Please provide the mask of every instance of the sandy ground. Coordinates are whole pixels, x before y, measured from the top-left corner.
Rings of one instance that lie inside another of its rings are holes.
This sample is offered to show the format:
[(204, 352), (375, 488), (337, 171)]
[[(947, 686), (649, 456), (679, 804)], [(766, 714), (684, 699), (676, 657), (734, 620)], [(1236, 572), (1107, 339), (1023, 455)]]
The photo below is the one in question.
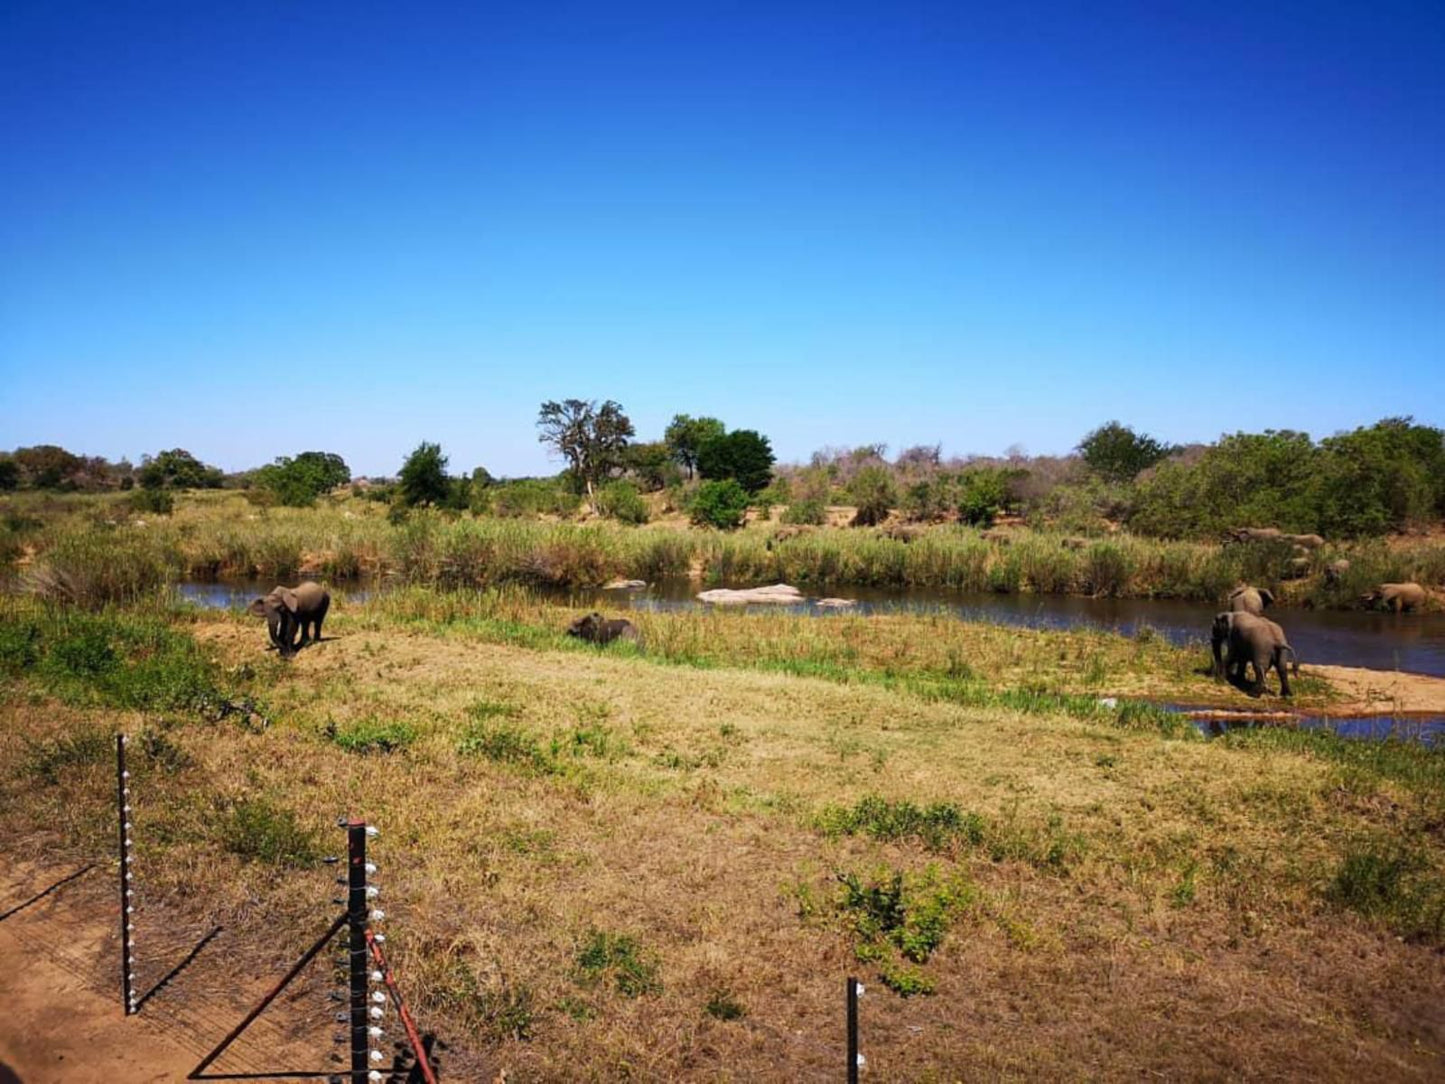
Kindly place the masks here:
[(1445, 679), (1412, 673), (1334, 666), (1311, 666), (1308, 672), (1324, 677), (1344, 696), (1345, 702), (1330, 708), (1334, 714), (1399, 712), (1445, 714)]
[[(217, 966), (214, 956), (193, 974), (183, 973), (135, 1016), (123, 1017), (120, 1000), (112, 871), (97, 868), (0, 923), (0, 1084), (156, 1084), (182, 1081), (258, 996), (258, 990), (233, 991), (235, 997), (221, 997), (206, 987), (202, 973)], [(323, 1069), (325, 1044), (298, 1044), (282, 1034), (262, 1015), (233, 1054), (224, 1055), (211, 1072), (244, 1072), (284, 1065)], [(22, 863), (8, 865), (0, 879), (0, 911), (54, 882), (70, 871)]]

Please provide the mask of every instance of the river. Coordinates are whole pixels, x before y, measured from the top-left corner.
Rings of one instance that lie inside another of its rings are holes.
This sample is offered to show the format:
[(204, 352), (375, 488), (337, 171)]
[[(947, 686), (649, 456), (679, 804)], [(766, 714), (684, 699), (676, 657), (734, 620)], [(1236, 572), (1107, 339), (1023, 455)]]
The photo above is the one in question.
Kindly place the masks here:
[[(820, 610), (812, 593), (807, 604), (780, 608), (823, 618), (838, 613), (886, 614), (947, 611), (962, 620), (1041, 628), (1096, 627), (1132, 636), (1146, 627), (1178, 644), (1207, 642), (1215, 607), (1171, 600), (1109, 599), (1034, 594), (978, 594), (862, 588), (839, 589), (835, 595), (856, 600), (857, 606), (842, 611)], [(1273, 609), (1267, 614), (1283, 626), (1301, 662), (1410, 672), (1445, 677), (1445, 614), (1393, 614), (1380, 612)], [(555, 593), (559, 601), (606, 611), (631, 609), (671, 611), (702, 607), (694, 596), (702, 588), (685, 578), (658, 582), (641, 591), (587, 590)], [(204, 606), (241, 607), (272, 586), (258, 582), (184, 583), (178, 587), (183, 597)], [(351, 600), (364, 600), (371, 592), (364, 581), (346, 593)]]

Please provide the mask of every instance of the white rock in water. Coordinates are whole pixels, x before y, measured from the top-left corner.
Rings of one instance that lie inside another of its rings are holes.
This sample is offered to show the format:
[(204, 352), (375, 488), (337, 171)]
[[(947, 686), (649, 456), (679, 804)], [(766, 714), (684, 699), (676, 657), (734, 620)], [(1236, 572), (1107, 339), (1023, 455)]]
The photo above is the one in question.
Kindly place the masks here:
[(841, 598), (824, 598), (816, 601), (815, 606), (820, 609), (840, 609), (852, 607), (858, 605), (856, 600)]
[(609, 582), (603, 586), (602, 590), (634, 590), (645, 589), (648, 585), (646, 581), (632, 579), (632, 580), (617, 579)]
[(796, 588), (786, 585), (778, 584), (770, 586), (744, 589), (714, 589), (702, 592), (697, 595), (698, 600), (708, 603), (722, 605), (771, 604), (786, 605), (795, 605), (805, 601), (804, 596)]

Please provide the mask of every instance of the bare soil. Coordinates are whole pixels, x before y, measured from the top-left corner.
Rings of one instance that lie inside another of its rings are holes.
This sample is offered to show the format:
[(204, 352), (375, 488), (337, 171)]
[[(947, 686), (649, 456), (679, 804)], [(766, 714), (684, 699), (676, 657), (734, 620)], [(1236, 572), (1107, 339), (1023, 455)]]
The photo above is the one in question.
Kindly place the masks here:
[(1337, 666), (1312, 666), (1309, 672), (1325, 678), (1344, 698), (1340, 704), (1331, 706), (1332, 712), (1342, 714), (1366, 714), (1387, 712), (1445, 714), (1445, 679), (1418, 674)]

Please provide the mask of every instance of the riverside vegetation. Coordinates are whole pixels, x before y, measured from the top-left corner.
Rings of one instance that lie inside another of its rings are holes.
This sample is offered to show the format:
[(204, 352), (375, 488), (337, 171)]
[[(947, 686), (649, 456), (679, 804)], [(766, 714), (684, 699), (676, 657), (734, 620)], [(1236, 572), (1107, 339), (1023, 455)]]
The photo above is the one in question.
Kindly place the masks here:
[(1445, 908), (1445, 755), (1418, 745), (1267, 728), (1206, 740), (1174, 717), (1110, 696), (1207, 683), (1202, 657), (1151, 638), (991, 628), (920, 616), (815, 620), (784, 614), (636, 613), (648, 651), (580, 645), (562, 633), (573, 612), (513, 585), (476, 591), (409, 586), (333, 609), (325, 641), (286, 664), (267, 654), (254, 620), (165, 601), (89, 610), (19, 595), (0, 601), (0, 853), (93, 862), (113, 843), (112, 732), (131, 732), (140, 879), (151, 905), (180, 921), (223, 924), (238, 974), (259, 977), (313, 936), (337, 812), (358, 805), (378, 824), (394, 956), (421, 1020), (451, 1043), (449, 1071), (472, 1080), (506, 1066), (517, 1079), (810, 1079), (836, 1073), (843, 974), (877, 978), (864, 1026), (870, 1068), (889, 1079), (1075, 1076), (1335, 1075), (1341, 1065), (1421, 1080), (1439, 1072)]
[[(1380, 582), (1445, 583), (1445, 545), (1437, 540), (1367, 540), (1313, 550), (1305, 570), (1294, 569), (1291, 547), (1274, 543), (1228, 544), (1150, 539), (1124, 534), (1081, 540), (1053, 531), (978, 529), (947, 523), (903, 533), (854, 528), (786, 530), (764, 521), (733, 532), (694, 530), (677, 520), (631, 528), (606, 520), (583, 523), (420, 509), (398, 522), (376, 502), (347, 496), (325, 499), (314, 508), (257, 508), (242, 497), (218, 492), (184, 495), (166, 516), (134, 511), (125, 496), (19, 494), (0, 500), (0, 559), (35, 592), (90, 605), (141, 598), (170, 582), (255, 577), (281, 582), (305, 573), (341, 582), (381, 576), (391, 582), (446, 587), (483, 587), (509, 583), (543, 587), (592, 587), (618, 577), (648, 580), (691, 574), (709, 583), (787, 582), (830, 589), (856, 585), (1221, 601), (1240, 581), (1272, 585), (1285, 603), (1347, 608)], [(1324, 570), (1342, 556), (1350, 567), (1331, 581)]]

